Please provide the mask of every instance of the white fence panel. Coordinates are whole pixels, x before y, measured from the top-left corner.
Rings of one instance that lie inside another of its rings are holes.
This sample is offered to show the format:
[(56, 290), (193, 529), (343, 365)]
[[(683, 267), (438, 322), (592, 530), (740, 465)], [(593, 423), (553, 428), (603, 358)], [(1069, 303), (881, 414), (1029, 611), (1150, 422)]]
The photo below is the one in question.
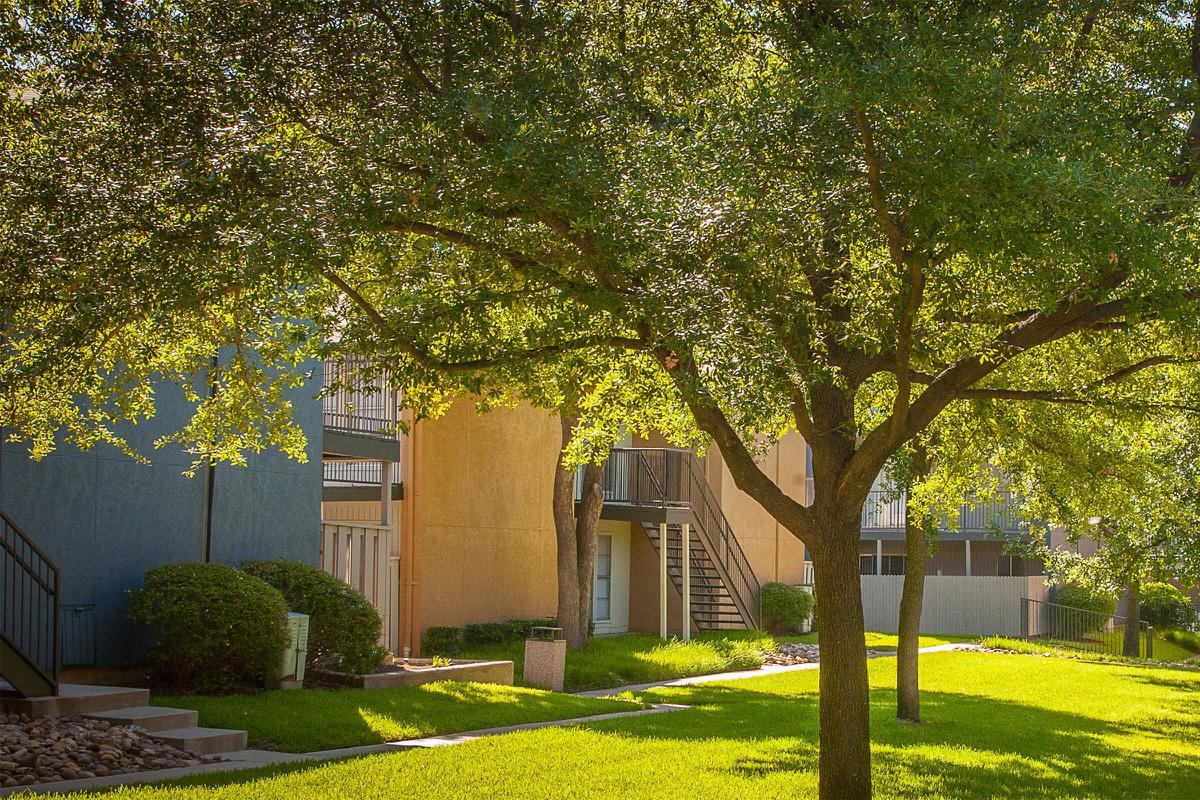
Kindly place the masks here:
[[(1048, 593), (1043, 576), (1009, 577), (987, 576), (926, 576), (921, 626), (921, 633), (1022, 636), (1022, 598), (1045, 600)], [(904, 576), (865, 575), (861, 577), (865, 626), (867, 630), (894, 633), (898, 631), (898, 616)]]
[(359, 590), (378, 611), (383, 621), (381, 644), (394, 652), (396, 643), (391, 640), (394, 633), (392, 625), (398, 599), (398, 571), (392, 555), (393, 528), (348, 521), (348, 522), (322, 522), (320, 568)]

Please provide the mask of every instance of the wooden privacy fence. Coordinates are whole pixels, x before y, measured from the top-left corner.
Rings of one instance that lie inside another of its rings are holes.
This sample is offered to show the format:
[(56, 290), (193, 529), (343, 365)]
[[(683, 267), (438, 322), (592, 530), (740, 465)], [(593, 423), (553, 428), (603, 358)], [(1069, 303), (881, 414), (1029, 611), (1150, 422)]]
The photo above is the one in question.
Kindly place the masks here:
[(322, 569), (358, 589), (377, 610), (383, 621), (383, 632), (379, 642), (394, 653), (397, 645), (393, 624), (398, 618), (399, 548), (394, 541), (395, 532), (391, 527), (348, 521), (348, 522), (322, 522), (320, 565)]
[[(995, 635), (1019, 637), (1024, 634), (1022, 599), (1045, 600), (1048, 594), (1044, 576), (1006, 577), (984, 576), (928, 576), (925, 581), (921, 628), (922, 633), (932, 634)], [(898, 615), (904, 580), (903, 576), (861, 575), (865, 626), (867, 630), (894, 633), (898, 631)]]

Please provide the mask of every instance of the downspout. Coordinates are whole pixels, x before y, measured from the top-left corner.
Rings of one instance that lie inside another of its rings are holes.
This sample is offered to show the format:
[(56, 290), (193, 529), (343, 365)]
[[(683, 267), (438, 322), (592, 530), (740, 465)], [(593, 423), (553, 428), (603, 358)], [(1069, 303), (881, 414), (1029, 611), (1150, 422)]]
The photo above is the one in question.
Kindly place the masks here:
[[(205, 484), (204, 489), (205, 496), (202, 517), (202, 529), (203, 533), (201, 559), (203, 563), (211, 563), (213, 531), (213, 512), (216, 474), (215, 469), (215, 462), (211, 453), (206, 456)], [(211, 360), (208, 393), (207, 397), (209, 401), (215, 398), (218, 390), (216, 373), (219, 366), (219, 356), (214, 355)]]

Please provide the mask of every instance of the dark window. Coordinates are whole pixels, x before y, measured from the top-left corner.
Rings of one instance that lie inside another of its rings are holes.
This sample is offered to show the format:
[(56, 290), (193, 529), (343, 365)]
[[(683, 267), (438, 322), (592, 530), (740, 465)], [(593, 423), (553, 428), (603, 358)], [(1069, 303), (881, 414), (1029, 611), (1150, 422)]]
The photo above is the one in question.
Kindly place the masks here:
[(884, 555), (882, 562), (882, 574), (887, 575), (905, 575), (905, 567), (906, 557), (902, 555)]
[(1022, 559), (1019, 555), (1001, 554), (998, 563), (998, 576), (1023, 576), (1024, 574)]
[(875, 557), (874, 555), (860, 555), (860, 575), (872, 575), (876, 574)]

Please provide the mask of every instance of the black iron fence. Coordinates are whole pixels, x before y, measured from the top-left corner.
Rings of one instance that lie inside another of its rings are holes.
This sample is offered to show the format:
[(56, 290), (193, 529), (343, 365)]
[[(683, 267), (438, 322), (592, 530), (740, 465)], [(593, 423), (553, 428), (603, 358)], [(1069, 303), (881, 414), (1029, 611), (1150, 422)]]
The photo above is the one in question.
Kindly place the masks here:
[(20, 529), (6, 514), (0, 511), (0, 633), (47, 680), (57, 685), (60, 662), (60, 580), (58, 568)]
[[(1022, 631), (1024, 638), (1052, 646), (1119, 656), (1126, 655), (1125, 648), (1128, 621), (1125, 617), (1042, 601), (1024, 598), (1022, 602)], [(1138, 658), (1153, 659), (1154, 628), (1147, 623), (1139, 622), (1136, 632)], [(1133, 656), (1132, 648), (1128, 655)]]

